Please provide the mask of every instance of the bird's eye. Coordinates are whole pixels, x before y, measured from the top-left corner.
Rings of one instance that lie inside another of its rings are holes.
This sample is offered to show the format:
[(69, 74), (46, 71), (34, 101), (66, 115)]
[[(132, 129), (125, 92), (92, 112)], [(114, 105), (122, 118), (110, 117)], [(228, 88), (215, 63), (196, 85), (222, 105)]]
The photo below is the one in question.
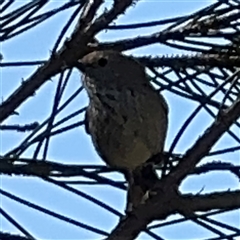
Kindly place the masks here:
[(100, 58), (98, 61), (98, 65), (101, 67), (103, 67), (107, 65), (108, 61), (106, 58)]

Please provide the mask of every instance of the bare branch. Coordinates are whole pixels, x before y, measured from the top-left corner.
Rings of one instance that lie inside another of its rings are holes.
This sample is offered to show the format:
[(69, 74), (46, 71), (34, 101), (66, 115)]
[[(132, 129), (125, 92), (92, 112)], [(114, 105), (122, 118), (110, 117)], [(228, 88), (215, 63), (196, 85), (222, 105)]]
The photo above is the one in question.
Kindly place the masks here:
[(235, 121), (237, 121), (240, 116), (240, 97), (232, 106), (222, 112), (214, 122), (187, 152), (180, 162), (178, 166), (174, 169), (171, 172), (167, 177), (168, 181), (178, 184), (186, 177), (189, 172), (193, 171), (197, 163), (205, 157), (209, 152), (213, 146), (229, 128)]
[(19, 132), (33, 131), (34, 130), (39, 126), (39, 123), (38, 122), (34, 122), (34, 123), (23, 125), (0, 125), (0, 130), (11, 130)]
[(190, 56), (190, 55), (175, 56), (167, 57), (169, 56), (155, 57), (141, 57), (137, 58), (138, 60), (139, 61), (148, 67), (170, 67), (175, 69), (176, 70), (183, 68), (196, 68), (196, 66), (201, 66), (205, 68), (212, 67), (216, 68), (217, 67), (228, 68), (232, 69), (234, 67), (232, 66), (240, 67), (240, 57), (236, 55), (226, 54), (197, 54), (199, 55), (194, 55)]
[(76, 28), (70, 40), (66, 41), (63, 47), (42, 66), (38, 69), (25, 81), (22, 84), (10, 97), (0, 105), (0, 122), (4, 121), (8, 116), (28, 98), (34, 94), (44, 83), (52, 77), (66, 69), (66, 63), (68, 67), (69, 66), (73, 66), (76, 61), (84, 56), (88, 52), (87, 44), (92, 41), (94, 35), (103, 29), (120, 14), (124, 12), (133, 2), (133, 0), (126, 0), (122, 1), (114, 1), (113, 7), (108, 11), (104, 13), (96, 19), (94, 23), (89, 27), (82, 29), (80, 25)]
[(100, 176), (96, 173), (87, 171), (84, 169), (100, 169), (105, 167), (103, 166), (95, 166), (76, 165), (72, 164), (70, 165), (53, 162), (45, 160), (46, 161), (30, 159), (22, 158), (21, 159), (15, 158), (0, 158), (1, 163), (0, 166), (0, 174), (4, 174), (13, 175), (13, 174), (27, 176), (53, 177), (67, 177), (82, 176), (92, 180), (96, 181), (100, 184), (105, 184), (122, 189), (127, 189), (124, 185), (111, 180), (105, 177)]
[(32, 240), (32, 238), (24, 236), (17, 235), (3, 232), (0, 232), (0, 239), (5, 240)]
[(134, 211), (131, 215), (127, 217), (118, 224), (107, 239), (108, 240), (119, 240), (123, 239), (131, 240), (136, 238), (140, 232), (144, 230), (149, 223), (154, 220), (161, 220), (175, 213), (181, 213), (188, 216), (189, 219), (195, 211), (209, 211), (215, 209), (234, 209), (240, 207), (240, 191), (235, 191), (231, 192), (227, 191), (228, 192), (223, 192), (194, 196), (190, 194), (188, 195), (181, 195), (172, 193), (160, 194), (150, 200), (147, 204), (143, 205)]
[(200, 195), (195, 195), (195, 196), (191, 194), (182, 195), (176, 203), (177, 210), (180, 212), (187, 213), (199, 211), (208, 211), (216, 209), (233, 209), (240, 208), (240, 191), (238, 190), (239, 191), (235, 191), (217, 192), (208, 194)]

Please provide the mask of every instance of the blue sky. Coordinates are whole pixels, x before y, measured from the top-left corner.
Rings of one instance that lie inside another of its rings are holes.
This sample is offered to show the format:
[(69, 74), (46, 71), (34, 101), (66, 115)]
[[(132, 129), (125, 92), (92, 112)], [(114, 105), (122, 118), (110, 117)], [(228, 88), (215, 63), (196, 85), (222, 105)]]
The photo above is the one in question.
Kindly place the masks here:
[[(116, 225), (118, 218), (86, 200), (40, 179), (14, 176), (1, 176), (1, 188), (18, 196), (87, 224), (109, 231)], [(57, 36), (73, 10), (70, 9), (56, 16), (24, 34), (18, 36), (1, 44), (1, 50), (5, 62), (15, 61), (44, 60), (48, 58)], [(101, 239), (101, 236), (47, 216), (9, 200), (1, 196), (1, 204), (6, 211), (38, 239)], [(90, 139), (85, 133), (83, 128), (78, 128), (52, 138), (47, 159), (53, 161), (69, 164), (73, 163), (84, 164), (103, 164), (94, 150)], [(132, 23), (155, 20), (179, 16), (191, 13), (211, 3), (211, 1), (182, 1), (142, 1), (122, 15), (116, 23)], [(10, 117), (6, 123), (11, 124), (27, 124), (36, 121), (42, 122), (50, 113), (57, 81), (55, 76), (52, 81), (48, 81), (35, 95), (19, 107), (18, 111), (20, 115)], [(181, 187), (183, 192), (198, 192), (203, 188), (203, 192), (219, 191), (239, 188), (239, 182), (234, 176), (217, 172), (199, 177), (192, 177), (187, 179)], [(163, 92), (170, 107), (170, 126), (167, 139), (166, 150), (168, 150), (171, 142), (181, 125), (194, 109), (198, 105), (169, 93)], [(21, 83), (22, 79), (27, 79), (38, 67), (27, 67), (5, 68), (1, 69), (0, 97), (5, 100)], [(125, 205), (125, 192), (109, 187), (75, 185), (74, 187), (98, 199), (123, 212)], [(174, 228), (166, 227), (157, 231), (161, 237), (168, 239), (199, 239), (214, 236), (206, 230), (190, 222), (185, 223)], [(213, 120), (206, 111), (202, 111), (189, 128), (177, 147), (175, 151), (182, 153), (189, 148)], [(147, 34), (157, 31), (159, 27), (126, 31), (105, 31), (99, 34), (99, 39), (105, 41)], [(2, 132), (0, 137), (0, 154), (4, 154), (18, 145), (29, 133), (22, 133)], [(184, 53), (161, 45), (153, 45), (126, 53), (138, 55), (155, 55)], [(59, 115), (58, 119), (86, 105), (88, 101), (86, 94), (82, 93), (76, 100)], [(75, 71), (66, 90), (62, 103), (80, 86), (80, 74)], [(238, 212), (223, 214), (217, 218), (236, 227), (239, 222)], [(211, 160), (218, 160), (223, 159), (236, 164), (239, 163), (239, 151), (215, 158)], [(228, 146), (236, 146), (235, 142), (227, 134), (216, 144), (215, 149)], [(17, 233), (16, 229), (1, 216), (1, 230)], [(61, 5), (64, 1), (53, 1), (47, 6), (50, 8), (56, 5)], [(29, 148), (22, 156), (31, 157), (34, 148)], [(138, 239), (150, 239), (144, 233)], [(117, 174), (110, 174), (116, 179), (123, 179)], [(82, 115), (74, 119), (74, 122), (82, 118)], [(14, 7), (23, 2), (18, 1)], [(105, 6), (110, 6), (109, 1)]]

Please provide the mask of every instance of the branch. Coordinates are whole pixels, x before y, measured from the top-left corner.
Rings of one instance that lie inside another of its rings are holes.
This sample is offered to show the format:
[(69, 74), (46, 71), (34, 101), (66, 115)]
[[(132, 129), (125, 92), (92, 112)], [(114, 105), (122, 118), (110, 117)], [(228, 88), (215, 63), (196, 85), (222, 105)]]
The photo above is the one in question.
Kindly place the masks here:
[(144, 231), (147, 225), (154, 220), (163, 220), (175, 213), (181, 213), (185, 216), (191, 218), (193, 212), (198, 211), (209, 211), (215, 209), (233, 209), (240, 208), (240, 191), (234, 191), (232, 192), (221, 192), (194, 196), (190, 194), (182, 195), (172, 192), (160, 193), (151, 199), (144, 205), (142, 205), (118, 224), (107, 239), (108, 240), (122, 240), (120, 239), (130, 240), (135, 239), (141, 231)]
[[(170, 215), (175, 213), (174, 208), (171, 201), (169, 201), (170, 194), (161, 197), (156, 200), (156, 198), (153, 198), (152, 201), (148, 201), (145, 205), (140, 206), (124, 219), (119, 222), (117, 226), (113, 230), (109, 236), (106, 240), (132, 240), (136, 238), (140, 232), (145, 230), (148, 224), (154, 220), (155, 219), (159, 219), (163, 220)], [(172, 200), (174, 196), (170, 196), (173, 197)]]
[[(95, 167), (93, 166), (85, 166), (70, 164), (72, 165), (63, 164), (49, 161), (45, 160), (46, 161), (30, 159), (23, 158), (19, 159), (9, 158), (0, 158), (1, 163), (0, 166), (0, 174), (6, 174), (11, 175), (13, 174), (26, 176), (49, 177), (67, 177), (82, 176), (89, 179), (94, 180), (100, 184), (105, 184), (125, 190), (126, 188), (124, 184), (118, 183), (112, 180), (105, 177), (101, 176), (96, 173), (84, 170)], [(103, 166), (98, 166), (95, 168), (103, 168)]]
[(212, 161), (214, 162), (209, 162), (200, 166), (195, 168), (193, 172), (190, 174), (198, 174), (198, 175), (214, 171), (228, 171), (235, 175), (240, 181), (240, 165), (236, 165), (236, 167), (234, 164), (222, 162), (220, 161)]
[[(236, 24), (234, 23), (239, 17), (238, 11), (233, 12), (233, 7), (228, 3), (219, 1), (201, 10), (185, 16), (175, 19), (177, 21), (162, 31), (155, 32), (153, 34), (110, 42), (106, 42), (97, 46), (91, 45), (95, 50), (110, 49), (112, 50), (123, 51), (158, 43), (165, 44), (168, 46), (180, 49), (188, 50), (192, 52), (218, 53), (220, 52), (229, 53), (229, 49), (233, 52), (237, 52), (237, 46), (233, 46), (233, 44), (220, 45), (208, 43), (210, 41), (203, 41), (201, 37), (229, 39), (231, 42), (234, 38)], [(226, 34), (224, 30), (227, 28), (231, 29), (232, 31)], [(201, 38), (198, 42), (194, 39)], [(187, 42), (191, 46), (185, 46)], [(239, 7), (237, 3), (235, 8)], [(171, 42), (175, 40), (175, 43)]]
[(38, 122), (34, 122), (34, 123), (23, 125), (0, 125), (0, 130), (13, 130), (19, 132), (33, 131), (34, 130), (39, 126), (39, 123)]
[(29, 238), (24, 236), (16, 235), (8, 233), (0, 232), (0, 239), (3, 240), (32, 240), (32, 238)]
[[(93, 24), (82, 29), (81, 24), (77, 26), (70, 39), (65, 42), (63, 47), (47, 61), (44, 65), (39, 68), (25, 81), (22, 84), (10, 97), (0, 105), (0, 123), (2, 122), (22, 104), (29, 97), (34, 95), (35, 91), (39, 89), (44, 83), (52, 77), (61, 72), (68, 67), (74, 66), (74, 63), (79, 59), (83, 57), (88, 51), (87, 44), (92, 41), (92, 40), (96, 34), (107, 26), (120, 14), (124, 12), (134, 1), (132, 0), (125, 0), (119, 1), (115, 0), (113, 6), (109, 11), (105, 12), (97, 18)], [(83, 23), (84, 21), (82, 18), (81, 20)], [(91, 12), (91, 17), (93, 14)]]
[(200, 66), (206, 68), (213, 67), (211, 68), (216, 68), (216, 67), (232, 69), (234, 67), (240, 67), (240, 57), (236, 55), (232, 55), (231, 53), (227, 54), (226, 53), (224, 54), (203, 54), (187, 55), (175, 56), (175, 55), (170, 57), (166, 56), (154, 57), (148, 56), (150, 57), (140, 57), (136, 58), (137, 60), (148, 67), (170, 67), (176, 70), (184, 68), (196, 68), (196, 66)]
[(173, 183), (179, 185), (182, 180), (190, 173), (188, 172), (194, 171), (195, 166), (207, 155), (214, 145), (221, 137), (240, 116), (240, 97), (232, 106), (225, 110), (221, 112), (221, 113), (213, 123), (205, 132), (195, 143), (186, 153), (175, 169), (172, 170), (165, 180)]
[(217, 192), (208, 194), (200, 195), (196, 195), (188, 194), (180, 196), (179, 200), (177, 201), (176, 202), (176, 207), (179, 212), (184, 212), (184, 213), (200, 211), (202, 212), (209, 211), (216, 209), (235, 209), (240, 208), (240, 190), (236, 191)]

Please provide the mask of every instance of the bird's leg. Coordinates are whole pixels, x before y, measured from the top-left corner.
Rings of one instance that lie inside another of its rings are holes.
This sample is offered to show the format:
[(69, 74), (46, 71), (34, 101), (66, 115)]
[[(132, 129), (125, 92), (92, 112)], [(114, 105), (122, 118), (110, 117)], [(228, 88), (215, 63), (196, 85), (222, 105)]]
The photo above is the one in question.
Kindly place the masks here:
[(132, 172), (131, 171), (127, 171), (127, 173), (125, 175), (126, 179), (128, 183), (127, 197), (126, 210), (125, 209), (126, 214), (130, 214), (128, 213), (132, 212), (133, 208), (132, 197), (132, 188), (134, 184), (134, 180), (132, 174)]
[(152, 196), (156, 195), (156, 192), (153, 190), (156, 183), (159, 179), (154, 169), (154, 163), (152, 162), (148, 162), (132, 170), (128, 170), (124, 171), (125, 177), (128, 183), (127, 200), (127, 206), (125, 211), (128, 215), (134, 209), (138, 207), (139, 205), (144, 204), (145, 204), (148, 199)]
[(143, 194), (142, 196), (141, 203), (142, 204), (143, 204), (152, 196), (156, 195), (156, 193), (153, 189), (159, 179), (155, 171), (153, 162), (147, 162), (137, 169), (138, 173), (136, 175), (136, 170), (134, 171), (134, 175), (137, 176), (137, 180), (135, 176), (135, 183), (136, 183), (141, 186)]
[(142, 198), (144, 195), (143, 188), (142, 190), (141, 186), (134, 181), (134, 177), (133, 172), (129, 170), (129, 171), (126, 172), (125, 176), (128, 183), (127, 200), (127, 206), (125, 212), (128, 214), (132, 212), (140, 203), (141, 205)]
[(168, 167), (168, 165), (170, 162), (169, 163), (169, 158), (167, 158), (167, 157), (163, 155), (162, 158), (163, 159), (162, 164), (161, 178), (164, 178), (162, 177), (166, 176), (167, 171)]

